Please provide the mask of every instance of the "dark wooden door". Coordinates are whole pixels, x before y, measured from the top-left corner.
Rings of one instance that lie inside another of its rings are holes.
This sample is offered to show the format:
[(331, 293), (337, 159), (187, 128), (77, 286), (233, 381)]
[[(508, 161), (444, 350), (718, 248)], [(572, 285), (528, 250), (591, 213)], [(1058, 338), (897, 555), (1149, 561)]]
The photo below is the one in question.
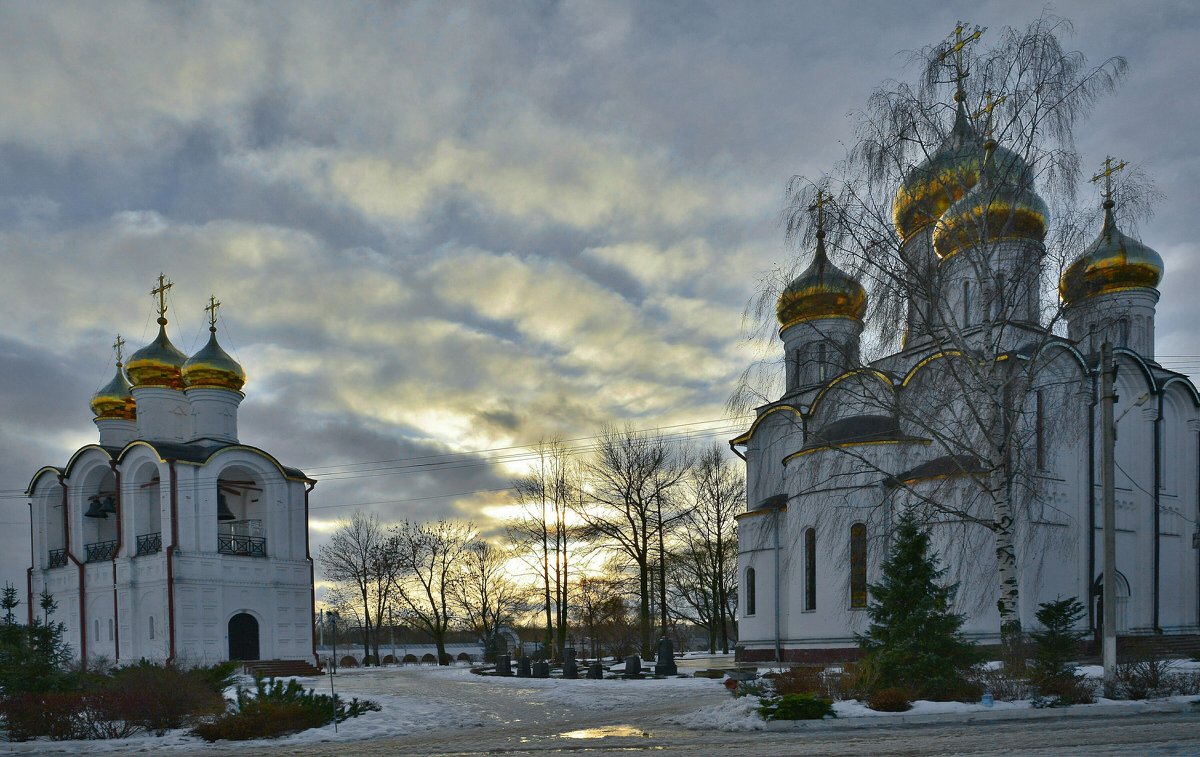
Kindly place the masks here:
[(238, 613), (231, 618), (228, 625), (229, 651), (229, 659), (234, 660), (259, 660), (259, 631), (257, 619), (246, 613)]

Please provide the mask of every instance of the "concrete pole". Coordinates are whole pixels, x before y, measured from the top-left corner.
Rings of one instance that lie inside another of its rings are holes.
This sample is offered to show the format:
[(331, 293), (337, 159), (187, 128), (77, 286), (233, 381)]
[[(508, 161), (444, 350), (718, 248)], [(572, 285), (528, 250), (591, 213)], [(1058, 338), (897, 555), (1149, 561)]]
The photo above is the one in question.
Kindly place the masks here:
[(1111, 343), (1105, 341), (1101, 348), (1101, 464), (1103, 519), (1103, 568), (1102, 591), (1103, 613), (1103, 669), (1105, 686), (1110, 689), (1115, 681), (1116, 663), (1116, 535), (1115, 512), (1115, 466), (1114, 455), (1115, 439), (1114, 406), (1116, 399), (1114, 385), (1114, 369)]

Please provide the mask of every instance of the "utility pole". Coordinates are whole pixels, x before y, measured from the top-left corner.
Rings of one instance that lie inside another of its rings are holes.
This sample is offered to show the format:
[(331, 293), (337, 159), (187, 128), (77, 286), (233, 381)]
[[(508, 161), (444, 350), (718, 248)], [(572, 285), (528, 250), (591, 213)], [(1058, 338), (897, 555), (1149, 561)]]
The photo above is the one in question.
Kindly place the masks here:
[(1103, 566), (1102, 593), (1103, 615), (1102, 619), (1103, 671), (1106, 689), (1110, 689), (1115, 682), (1116, 662), (1116, 545), (1114, 461), (1115, 434), (1114, 407), (1116, 399), (1114, 384), (1115, 367), (1113, 363), (1112, 346), (1106, 339), (1101, 348), (1101, 467), (1103, 518)]

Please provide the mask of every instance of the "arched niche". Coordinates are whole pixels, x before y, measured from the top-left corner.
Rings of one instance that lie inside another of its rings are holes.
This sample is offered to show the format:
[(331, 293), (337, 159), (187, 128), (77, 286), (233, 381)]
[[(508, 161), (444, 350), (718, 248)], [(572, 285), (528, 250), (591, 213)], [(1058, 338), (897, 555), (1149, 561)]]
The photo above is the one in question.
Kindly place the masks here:
[(74, 490), (72, 506), (80, 514), (79, 518), (83, 548), (83, 559), (87, 562), (100, 562), (113, 559), (116, 555), (119, 527), (116, 474), (106, 462), (98, 462), (89, 466), (79, 466), (71, 477)]
[(134, 538), (133, 551), (134, 555), (146, 555), (158, 553), (163, 549), (164, 541), (162, 537), (163, 517), (163, 487), (160, 467), (155, 461), (145, 460), (127, 465), (124, 480), (122, 504)]
[(218, 536), (218, 552), (251, 557), (266, 557), (268, 553), (267, 537), (270, 531), (271, 510), (267, 493), (267, 479), (262, 471), (251, 465), (241, 462), (233, 462), (220, 468), (212, 483), (216, 505), (214, 512), (215, 525)]

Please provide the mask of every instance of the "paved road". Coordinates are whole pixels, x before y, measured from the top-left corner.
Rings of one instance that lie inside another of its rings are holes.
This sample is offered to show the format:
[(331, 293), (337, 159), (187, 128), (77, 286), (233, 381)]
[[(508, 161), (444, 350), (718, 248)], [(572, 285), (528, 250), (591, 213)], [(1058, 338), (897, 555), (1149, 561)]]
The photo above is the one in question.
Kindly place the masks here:
[(595, 711), (552, 700), (547, 691), (498, 686), (484, 678), (440, 678), (433, 687), (427, 677), (398, 675), (355, 682), (355, 692), (405, 694), (426, 691), (447, 702), (482, 714), (487, 726), (419, 732), (404, 737), (333, 744), (292, 745), (254, 751), (269, 754), (314, 755), (458, 755), (627, 754), (631, 752), (712, 755), (920, 755), (1200, 755), (1200, 712), (1130, 715), (1066, 716), (1049, 720), (959, 724), (838, 727), (804, 731), (729, 733), (711, 730), (697, 731), (662, 723), (666, 716), (692, 711), (722, 701), (726, 695), (718, 690), (693, 690), (630, 703), (630, 707)]

